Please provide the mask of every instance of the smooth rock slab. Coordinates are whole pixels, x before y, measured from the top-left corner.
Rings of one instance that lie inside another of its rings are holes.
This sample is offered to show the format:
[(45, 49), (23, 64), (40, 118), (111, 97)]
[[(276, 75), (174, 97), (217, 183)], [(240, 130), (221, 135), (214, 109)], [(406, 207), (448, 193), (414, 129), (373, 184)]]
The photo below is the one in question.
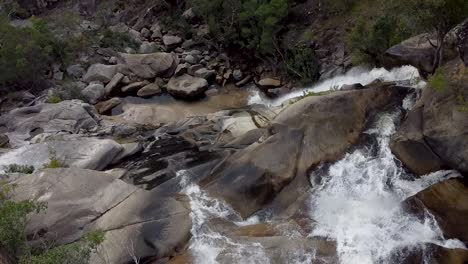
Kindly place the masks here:
[(190, 232), (192, 224), (190, 216), (190, 208), (187, 197), (182, 195), (176, 196), (163, 196), (159, 194), (160, 190), (156, 189), (152, 191), (140, 190), (136, 192), (120, 204), (98, 219), (93, 225), (89, 226), (90, 229), (96, 229), (107, 231), (104, 242), (100, 245), (99, 252), (106, 252), (104, 261), (98, 254), (93, 256), (90, 263), (94, 264), (119, 263), (127, 263), (132, 261), (132, 257), (130, 253), (141, 258), (151, 256), (159, 258), (172, 255), (176, 251), (182, 248), (187, 243), (191, 236)]
[(23, 143), (22, 141), (34, 136), (39, 133), (44, 132), (54, 133), (57, 132), (67, 132), (76, 134), (83, 130), (91, 130), (96, 129), (100, 121), (99, 117), (92, 106), (76, 99), (69, 101), (65, 101), (55, 104), (41, 104), (29, 107), (18, 108), (8, 113), (0, 116), (0, 127), (6, 127), (8, 135), (13, 146), (20, 145)]
[(17, 149), (15, 149), (0, 156), (0, 170), (3, 170), (3, 166), (12, 164), (31, 165), (37, 169), (42, 168), (44, 164), (48, 163), (54, 155), (61, 161), (70, 167), (98, 170), (102, 170), (113, 161), (115, 157), (123, 151), (123, 147), (119, 144), (112, 140), (106, 139), (83, 138), (78, 140), (64, 141), (52, 141), (43, 143), (27, 145)]
[(83, 235), (83, 229), (94, 220), (106, 212), (120, 203), (137, 190), (137, 187), (116, 179), (112, 175), (101, 172), (72, 168), (68, 169), (48, 169), (29, 175), (25, 175), (12, 183), (16, 185), (13, 195), (13, 199), (18, 200), (34, 200), (47, 203), (47, 210), (43, 213), (32, 215), (27, 228), (27, 234), (32, 235), (40, 231), (42, 232), (41, 237), (33, 237), (33, 241), (44, 241), (58, 245), (69, 243), (78, 239)]

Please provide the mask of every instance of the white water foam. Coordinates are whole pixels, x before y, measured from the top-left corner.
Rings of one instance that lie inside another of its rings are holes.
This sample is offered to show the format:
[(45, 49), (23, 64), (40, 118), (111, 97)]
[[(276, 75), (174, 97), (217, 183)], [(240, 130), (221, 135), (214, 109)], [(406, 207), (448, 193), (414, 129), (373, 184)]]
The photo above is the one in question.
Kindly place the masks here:
[(254, 217), (245, 221), (229, 206), (225, 203), (217, 199), (210, 197), (195, 184), (189, 182), (188, 177), (185, 171), (179, 171), (178, 176), (181, 180), (181, 184), (184, 188), (183, 192), (189, 197), (191, 208), (192, 230), (191, 228), (192, 237), (190, 241), (189, 250), (194, 258), (195, 263), (211, 264), (226, 263), (234, 263), (257, 264), (270, 263), (269, 259), (266, 255), (261, 244), (252, 242), (242, 243), (237, 242), (211, 229), (208, 223), (210, 219), (223, 219), (231, 223), (238, 223), (238, 226), (254, 224), (258, 223)]
[(420, 76), (418, 71), (415, 67), (409, 66), (401, 66), (403, 67), (393, 69), (389, 71), (383, 68), (375, 68), (371, 70), (361, 67), (355, 67), (343, 75), (337, 76), (319, 83), (312, 87), (297, 91), (292, 92), (274, 100), (269, 99), (266, 97), (257, 89), (252, 90), (249, 100), (249, 104), (261, 104), (273, 106), (278, 106), (291, 99), (299, 97), (309, 92), (321, 92), (328, 91), (332, 89), (340, 88), (342, 85), (359, 83), (363, 85), (367, 85), (377, 79), (384, 81), (405, 81), (405, 84), (416, 87), (422, 87), (426, 84), (422, 81), (420, 81)]
[(356, 150), (331, 166), (328, 170), (325, 183), (316, 188), (311, 198), (311, 215), (318, 223), (311, 236), (323, 236), (336, 240), (339, 257), (342, 264), (392, 263), (390, 257), (396, 250), (411, 247), (421, 247), (426, 243), (432, 243), (451, 248), (464, 248), (464, 244), (457, 240), (445, 240), (440, 229), (433, 217), (429, 214), (422, 220), (404, 211), (401, 206), (401, 202), (410, 196), (442, 180), (458, 175), (454, 171), (441, 171), (414, 181), (405, 180), (405, 174), (400, 165), (394, 158), (388, 145), (391, 136), (395, 130), (395, 120), (400, 113), (382, 114), (373, 128), (365, 132), (377, 137), (378, 145), (374, 148), (364, 147)]

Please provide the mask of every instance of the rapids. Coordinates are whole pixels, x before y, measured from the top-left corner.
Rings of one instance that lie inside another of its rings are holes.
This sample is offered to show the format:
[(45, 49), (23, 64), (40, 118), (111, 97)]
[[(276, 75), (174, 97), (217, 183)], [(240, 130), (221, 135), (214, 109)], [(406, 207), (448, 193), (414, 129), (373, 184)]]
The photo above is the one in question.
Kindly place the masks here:
[[(312, 188), (308, 195), (309, 210), (307, 214), (315, 221), (309, 233), (303, 238), (307, 240), (325, 239), (336, 243), (336, 259), (338, 263), (347, 264), (400, 263), (400, 251), (409, 250), (425, 250), (427, 244), (431, 243), (449, 248), (466, 248), (462, 242), (454, 239), (445, 239), (434, 217), (427, 212), (421, 219), (403, 210), (402, 203), (405, 199), (436, 183), (449, 178), (461, 176), (455, 171), (441, 171), (416, 179), (405, 171), (400, 163), (393, 155), (389, 147), (390, 138), (395, 131), (403, 111), (410, 108), (415, 101), (408, 97), (400, 108), (380, 113), (370, 120), (364, 134), (369, 140), (353, 148), (340, 160), (331, 164), (324, 164), (309, 174)], [(200, 264), (231, 263), (257, 264), (264, 263), (335, 263), (316, 257), (316, 249), (312, 247), (280, 247), (275, 249), (276, 253), (255, 240), (245, 240), (231, 237), (223, 234), (223, 226), (239, 227), (276, 221), (274, 216), (262, 212), (243, 220), (226, 202), (211, 197), (195, 183), (190, 182), (186, 171), (179, 171), (178, 176), (183, 192), (190, 198), (192, 225), (192, 237), (189, 244), (189, 251), (195, 262)], [(387, 81), (404, 82), (414, 87), (425, 85), (417, 80), (419, 76), (415, 68), (407, 66), (389, 72), (383, 69), (376, 69), (366, 72), (362, 69), (354, 69), (346, 74), (323, 82), (305, 91), (321, 92), (345, 84), (361, 83), (365, 85), (377, 78)], [(259, 103), (274, 106), (279, 105), (285, 101), (303, 95), (301, 91), (291, 93), (275, 100), (268, 100), (255, 93), (250, 99), (250, 104)], [(301, 235), (285, 232), (284, 236), (294, 239)], [(226, 223), (220, 227), (214, 223), (220, 221)]]
[(309, 92), (315, 92), (315, 93), (328, 91), (334, 89), (339, 89), (342, 85), (359, 83), (363, 85), (366, 85), (378, 79), (384, 81), (401, 83), (405, 85), (420, 88), (424, 86), (425, 82), (420, 80), (420, 77), (417, 69), (411, 66), (404, 66), (399, 68), (395, 68), (390, 71), (383, 68), (376, 68), (369, 70), (363, 67), (356, 67), (348, 71), (346, 74), (337, 76), (323, 81), (311, 87), (291, 92), (276, 99), (270, 99), (265, 96), (257, 89), (251, 91), (251, 95), (248, 104), (262, 104), (272, 106), (278, 106), (291, 99), (300, 97)]

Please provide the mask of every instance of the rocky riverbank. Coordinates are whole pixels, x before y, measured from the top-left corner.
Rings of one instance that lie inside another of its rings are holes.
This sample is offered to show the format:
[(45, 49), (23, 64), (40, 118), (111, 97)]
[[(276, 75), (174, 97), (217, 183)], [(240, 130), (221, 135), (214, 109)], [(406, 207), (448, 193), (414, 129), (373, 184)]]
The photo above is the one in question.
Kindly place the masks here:
[[(444, 89), (433, 88), (432, 80), (423, 78), (429, 72), (429, 49), (428, 38), (416, 37), (387, 50), (388, 66), (414, 65), (422, 75), (408, 79), (374, 80), (369, 72), (358, 75), (362, 83), (348, 83), (349, 77), (340, 78), (338, 86), (330, 80), (307, 90), (298, 89), (266, 67), (249, 68), (248, 64), (234, 64), (228, 55), (210, 45), (172, 32), (145, 15), (109, 26), (110, 31), (129, 34), (139, 47), (119, 52), (110, 48), (92, 47), (82, 58), (82, 62), (62, 69), (59, 65), (51, 77), (58, 86), (64, 81), (75, 83), (84, 98), (55, 102), (45, 101), (57, 87), (36, 98), (23, 90), (15, 101), (11, 96), (1, 104), (4, 111), (0, 117), (0, 179), (13, 187), (10, 194), (12, 201), (30, 200), (47, 203), (45, 212), (31, 214), (25, 233), (32, 247), (69, 245), (79, 240), (92, 230), (104, 231), (104, 240), (91, 255), (90, 263), (172, 263), (461, 263), (468, 262), (468, 186), (466, 178), (468, 171), (468, 77), (464, 49), (466, 23), (457, 27), (454, 34), (459, 37), (447, 46), (443, 68)], [(50, 7), (60, 7), (60, 1), (31, 1), (31, 12), (42, 13)], [(198, 23), (192, 10), (186, 10), (184, 17), (202, 37), (206, 28)], [(289, 94), (277, 104), (251, 100), (256, 93), (266, 98)], [(348, 55), (341, 47), (339, 51), (339, 70), (350, 66)], [(79, 9), (93, 12), (95, 1), (87, 1), (79, 4)], [(32, 168), (32, 172), (10, 169), (15, 168)], [(95, 27), (91, 20), (86, 25)]]

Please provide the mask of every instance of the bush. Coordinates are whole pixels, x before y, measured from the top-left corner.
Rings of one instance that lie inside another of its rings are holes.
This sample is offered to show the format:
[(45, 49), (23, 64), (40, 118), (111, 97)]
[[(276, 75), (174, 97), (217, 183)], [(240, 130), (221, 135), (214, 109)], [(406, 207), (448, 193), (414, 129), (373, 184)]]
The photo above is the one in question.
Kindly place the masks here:
[(351, 9), (357, 1), (358, 0), (322, 0), (322, 3), (323, 9), (329, 13), (341, 14)]
[(86, 235), (81, 241), (67, 245), (65, 245), (50, 249), (36, 255), (27, 255), (20, 258), (19, 264), (60, 264), (64, 263), (69, 264), (88, 264), (90, 257), (91, 253), (96, 250), (99, 245), (103, 242), (104, 238), (104, 233), (99, 231), (95, 231)]
[(0, 248), (5, 250), (7, 254), (13, 258), (22, 254), (28, 251), (28, 247), (26, 241), (26, 235), (25, 230), (27, 223), (29, 214), (34, 212), (39, 213), (45, 209), (45, 204), (31, 201), (25, 201), (17, 202), (8, 200), (8, 199), (13, 187), (4, 183), (0, 183)]
[(221, 41), (227, 46), (239, 46), (262, 56), (276, 54), (275, 44), (277, 35), (284, 26), (283, 21), (288, 13), (288, 0), (266, 0), (262, 1), (254, 0), (236, 0), (232, 1), (214, 0), (191, 0), (190, 4), (194, 8), (196, 13), (201, 15), (208, 24), (211, 32), (217, 40)]
[(50, 161), (42, 166), (45, 169), (50, 168), (48, 169), (66, 168), (68, 167), (68, 165), (57, 157), (57, 155), (55, 151), (51, 149), (49, 149), (49, 151)]
[(438, 91), (442, 91), (445, 90), (448, 85), (448, 81), (442, 68), (438, 68), (433, 75), (429, 78), (428, 83), (430, 87)]
[(19, 82), (31, 81), (34, 82), (41, 78), (45, 72), (56, 59), (61, 57), (60, 48), (53, 36), (42, 21), (37, 19), (32, 19), (33, 27), (19, 28), (11, 26), (7, 17), (3, 16), (0, 19), (0, 37), (2, 46), (0, 50), (0, 84), (9, 84)]
[(50, 169), (63, 168), (67, 168), (68, 166), (63, 162), (56, 158), (51, 158), (49, 162), (43, 165), (44, 170), (45, 169), (49, 168)]
[(23, 165), (15, 164), (11, 164), (7, 166), (5, 166), (4, 171), (5, 169), (5, 173), (16, 173), (31, 174), (35, 171), (34, 166)]
[(295, 47), (297, 48), (287, 50), (286, 54), (285, 63), (287, 68), (287, 72), (296, 79), (300, 80), (304, 84), (310, 84), (318, 80), (320, 76), (320, 63), (313, 49), (304, 46), (302, 47)]
[(25, 230), (29, 220), (28, 215), (41, 212), (47, 209), (46, 204), (32, 201), (20, 201), (20, 202), (9, 200), (10, 193), (15, 187), (4, 183), (0, 183), (0, 247), (7, 255), (12, 262), (19, 259), (18, 264), (60, 264), (64, 263), (73, 264), (88, 264), (91, 253), (97, 249), (104, 239), (104, 233), (99, 231), (93, 231), (88, 234), (81, 240), (73, 244), (59, 246), (54, 248), (38, 249), (33, 250), (28, 244)]
[(137, 48), (138, 46), (134, 40), (127, 34), (118, 32), (114, 32), (108, 29), (104, 29), (102, 33), (102, 38), (100, 39), (99, 44), (102, 47), (107, 48), (111, 47), (120, 50), (122, 50), (127, 47), (133, 48)]
[(382, 62), (383, 56), (386, 50), (391, 47), (410, 37), (412, 33), (408, 26), (393, 16), (386, 15), (371, 19), (364, 17), (360, 17), (352, 30), (347, 37), (347, 44), (351, 51), (352, 57), (354, 64), (371, 63), (379, 66)]

